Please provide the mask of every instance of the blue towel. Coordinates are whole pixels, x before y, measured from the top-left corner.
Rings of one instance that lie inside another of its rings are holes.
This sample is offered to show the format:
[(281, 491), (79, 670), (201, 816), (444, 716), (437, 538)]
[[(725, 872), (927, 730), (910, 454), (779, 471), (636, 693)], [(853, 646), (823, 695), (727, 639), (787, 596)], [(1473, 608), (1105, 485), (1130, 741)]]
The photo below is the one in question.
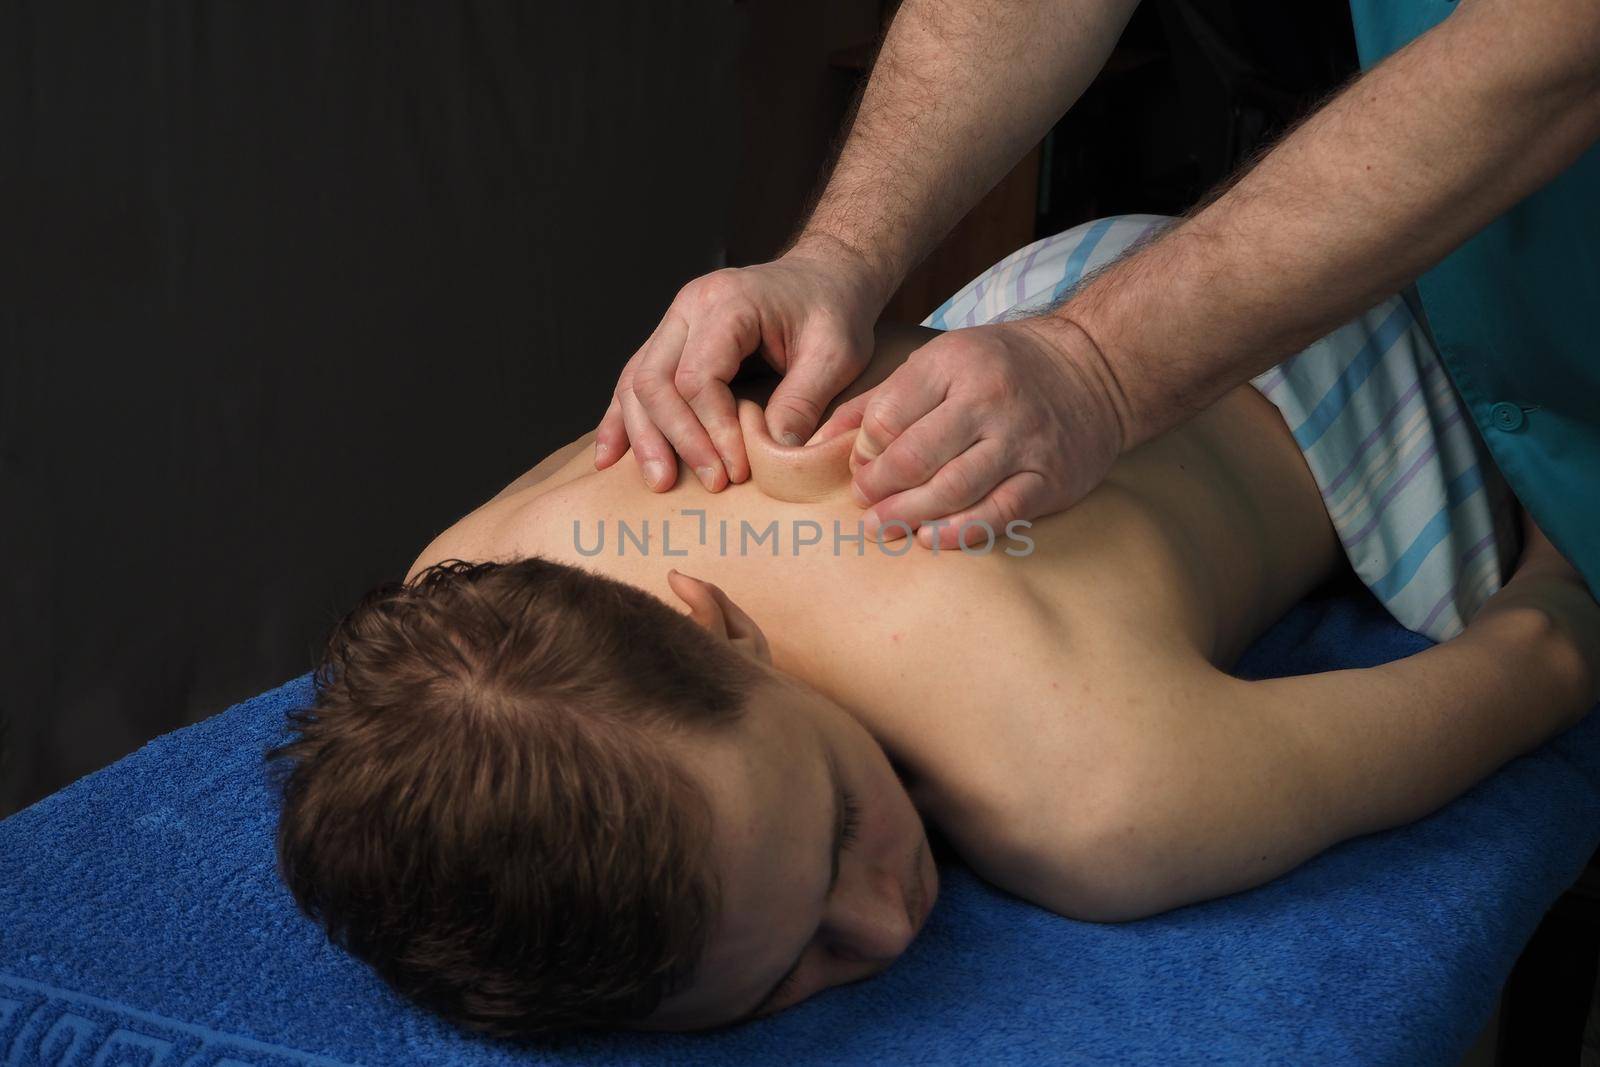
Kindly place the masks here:
[[(1135, 923), (1105, 926), (1065, 920), (988, 888), (962, 869), (944, 870), (945, 889), (921, 939), (885, 975), (822, 995), (777, 1017), (710, 1035), (595, 1035), (540, 1049), (468, 1036), (395, 998), (365, 967), (331, 947), (298, 912), (273, 871), (274, 806), (263, 774), (262, 751), (280, 737), (285, 711), (309, 699), (306, 677), (167, 736), (0, 823), (0, 1060), (26, 1065), (411, 1064), (1077, 1063), (1114, 1065), (1186, 1063), (1455, 1064), (1489, 1017), (1497, 991), (1546, 908), (1575, 879), (1600, 840), (1600, 716), (1594, 716), (1418, 824), (1345, 843), (1264, 887)], [(1240, 671), (1254, 677), (1374, 664), (1424, 648), (1426, 641), (1397, 627), (1364, 590), (1344, 590), (1302, 603), (1253, 647)]]

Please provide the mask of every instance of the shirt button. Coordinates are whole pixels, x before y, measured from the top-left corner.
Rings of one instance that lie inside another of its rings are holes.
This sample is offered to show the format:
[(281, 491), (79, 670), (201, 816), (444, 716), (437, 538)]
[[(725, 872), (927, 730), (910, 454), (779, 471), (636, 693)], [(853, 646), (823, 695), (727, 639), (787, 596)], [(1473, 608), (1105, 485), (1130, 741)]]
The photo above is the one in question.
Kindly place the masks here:
[(1506, 432), (1513, 432), (1522, 428), (1526, 419), (1521, 408), (1516, 404), (1502, 401), (1494, 404), (1490, 410), (1490, 422), (1496, 429)]

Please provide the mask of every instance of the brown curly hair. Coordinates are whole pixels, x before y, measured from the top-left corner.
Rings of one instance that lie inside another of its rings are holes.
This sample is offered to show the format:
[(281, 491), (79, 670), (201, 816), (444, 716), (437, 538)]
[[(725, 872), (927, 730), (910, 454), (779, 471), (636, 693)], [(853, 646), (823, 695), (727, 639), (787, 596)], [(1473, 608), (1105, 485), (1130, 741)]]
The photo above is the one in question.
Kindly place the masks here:
[(443, 562), (406, 582), (378, 587), (335, 627), (315, 676), (315, 703), (289, 715), (295, 737), (267, 754), (283, 799), (276, 838), (280, 872), (304, 911), (403, 995), (466, 1027), (505, 1037), (637, 1022), (687, 979), (703, 952), (718, 893), (708, 869), (709, 810), (702, 790), (668, 754), (674, 737), (723, 727), (739, 718), (757, 672), (688, 619), (646, 592), (575, 567), (532, 557), (512, 563)]

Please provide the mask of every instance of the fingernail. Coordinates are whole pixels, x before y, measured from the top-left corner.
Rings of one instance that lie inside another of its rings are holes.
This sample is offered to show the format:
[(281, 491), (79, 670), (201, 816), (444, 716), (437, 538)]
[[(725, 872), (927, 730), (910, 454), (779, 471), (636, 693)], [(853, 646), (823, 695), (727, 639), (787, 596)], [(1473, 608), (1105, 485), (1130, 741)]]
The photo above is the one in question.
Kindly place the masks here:
[(798, 435), (791, 431), (786, 431), (781, 435), (779, 439), (782, 444), (789, 447), (798, 447), (802, 442)]
[(666, 476), (666, 469), (664, 464), (657, 460), (645, 461), (644, 468), (644, 475), (647, 483), (653, 487), (660, 485)]
[(891, 541), (899, 541), (905, 532), (898, 523), (886, 523), (878, 517), (877, 512), (867, 512), (866, 522), (867, 530), (872, 531), (872, 539), (880, 544), (887, 544)]
[(717, 475), (716, 468), (712, 466), (708, 465), (696, 468), (696, 472), (704, 487), (709, 491), (715, 491), (716, 487)]
[(859, 506), (865, 508), (869, 507), (871, 503), (858, 485), (852, 483), (851, 490), (852, 496)]

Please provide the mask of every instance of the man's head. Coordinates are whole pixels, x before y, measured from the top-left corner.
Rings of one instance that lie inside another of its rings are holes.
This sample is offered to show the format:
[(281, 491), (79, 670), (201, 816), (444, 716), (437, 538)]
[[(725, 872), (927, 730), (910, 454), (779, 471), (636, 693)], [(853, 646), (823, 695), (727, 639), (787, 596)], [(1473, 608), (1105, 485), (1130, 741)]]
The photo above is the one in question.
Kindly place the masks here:
[(704, 1027), (742, 1018), (796, 962), (791, 982), (763, 1008), (783, 1007), (821, 988), (879, 971), (909, 943), (933, 899), (935, 882), (921, 823), (881, 749), (838, 705), (773, 668), (761, 631), (719, 589), (679, 574), (669, 579), (689, 617), (642, 591), (567, 565), (530, 559), (508, 564), (441, 563), (413, 582), (375, 590), (336, 629), (318, 673), (315, 705), (293, 716), (298, 736), (272, 754), (284, 776), (278, 849), (285, 879), (305, 909), (405, 995), (467, 1026), (503, 1034), (532, 1034), (582, 1026)]

